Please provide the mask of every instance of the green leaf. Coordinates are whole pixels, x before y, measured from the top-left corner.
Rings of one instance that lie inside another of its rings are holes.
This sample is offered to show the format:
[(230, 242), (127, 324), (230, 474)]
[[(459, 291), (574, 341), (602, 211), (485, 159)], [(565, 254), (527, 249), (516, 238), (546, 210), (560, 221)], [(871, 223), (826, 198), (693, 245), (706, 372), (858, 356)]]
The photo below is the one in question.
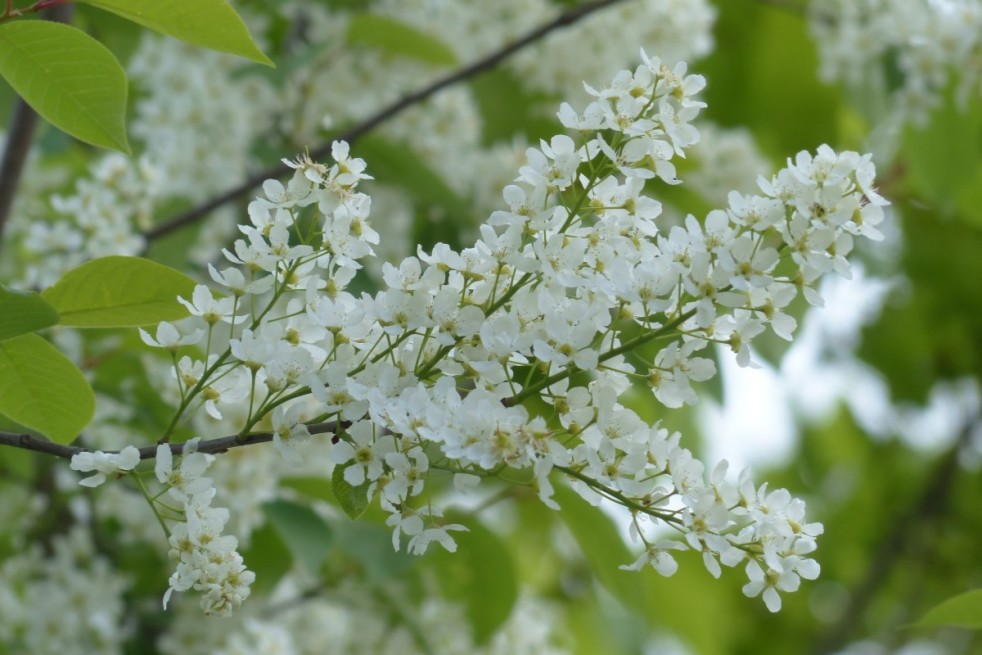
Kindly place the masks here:
[(530, 143), (535, 143), (540, 139), (549, 139), (553, 135), (563, 132), (564, 128), (555, 116), (555, 108), (560, 103), (556, 97), (530, 89), (517, 74), (505, 69), (494, 69), (474, 78), (469, 84), (482, 118), (482, 140), (485, 146), (496, 142), (513, 140), (516, 135), (524, 135)]
[(330, 502), (334, 503), (334, 498), (331, 486), (331, 481), (324, 477), (314, 476), (292, 476), (281, 479), (280, 486), (295, 490), (311, 499)]
[(982, 298), (982, 287), (978, 283), (982, 276), (982, 230), (957, 214), (944, 218), (936, 212), (909, 204), (901, 214), (904, 242), (918, 246), (904, 249), (901, 262), (903, 273), (910, 282), (889, 297), (879, 318), (864, 329), (859, 355), (878, 370), (887, 379), (893, 399), (925, 403), (932, 387), (939, 380), (949, 380), (982, 375), (982, 347), (977, 336), (982, 332), (982, 314), (978, 311)]
[(700, 62), (700, 72), (711, 81), (701, 98), (709, 104), (703, 118), (717, 122), (722, 126), (743, 126), (751, 129), (761, 147), (782, 162), (787, 155), (803, 149), (814, 149), (816, 144), (837, 142), (838, 90), (817, 80), (818, 60), (814, 42), (809, 36), (807, 22), (789, 12), (775, 11), (761, 3), (718, 3), (718, 17), (713, 30), (718, 45), (711, 56)]
[(176, 300), (178, 295), (191, 299), (195, 285), (194, 280), (178, 271), (149, 260), (136, 257), (112, 256), (90, 261), (64, 275), (57, 283), (43, 292), (42, 296), (60, 312), (62, 325), (85, 328), (128, 327), (154, 324), (163, 321), (177, 320), (188, 316), (188, 310)]
[(329, 554), (333, 539), (331, 528), (318, 514), (308, 507), (285, 500), (277, 500), (263, 504), (263, 509), (267, 517), (296, 559), (300, 561), (310, 574), (317, 574)]
[(191, 2), (184, 0), (79, 0), (85, 3), (116, 14), (143, 26), (194, 45), (239, 56), (269, 66), (274, 65), (254, 42), (244, 22), (225, 0), (195, 0)]
[(16, 336), (32, 332), (58, 323), (59, 317), (57, 311), (38, 294), (34, 292), (26, 292), (7, 289), (0, 284), (0, 341)]
[(249, 540), (249, 546), (240, 552), (247, 568), (256, 574), (256, 578), (252, 586), (252, 592), (259, 594), (270, 593), (282, 577), (288, 573), (292, 565), (293, 557), (289, 548), (284, 542), (277, 529), (271, 521), (267, 521), (263, 526), (251, 533)]
[(371, 500), (368, 496), (368, 482), (355, 488), (344, 479), (344, 471), (355, 462), (342, 466), (336, 466), (332, 475), (332, 488), (336, 501), (348, 517), (353, 520), (361, 516), (369, 506)]
[(982, 589), (976, 589), (953, 597), (944, 601), (930, 610), (918, 621), (912, 626), (917, 627), (928, 627), (951, 626), (978, 630), (982, 628)]
[(0, 413), (15, 421), (44, 435), (58, 443), (67, 443), (76, 437), (92, 418), (95, 404), (94, 394), (80, 371), (60, 351), (38, 335), (26, 334), (0, 342)]
[(925, 125), (908, 127), (903, 136), (907, 180), (923, 201), (944, 214), (950, 214), (959, 202), (962, 192), (973, 195), (980, 153), (980, 138), (982, 134), (982, 111), (977, 106), (963, 107), (952, 97), (954, 93), (949, 91), (943, 103), (932, 111), (929, 122)]
[(446, 595), (463, 603), (466, 615), (471, 625), (476, 641), (485, 642), (509, 617), (517, 598), (517, 587), (515, 567), (506, 544), (495, 534), (474, 518), (458, 512), (447, 512), (445, 519), (449, 523), (458, 523), (468, 528), (468, 532), (453, 532), (452, 536), (459, 546), (457, 552), (451, 554), (438, 545), (432, 545), (428, 557), (439, 569), (438, 578)]
[(560, 516), (565, 522), (586, 558), (590, 563), (597, 580), (610, 592), (622, 602), (627, 609), (640, 612), (644, 610), (646, 604), (644, 592), (636, 572), (621, 570), (619, 566), (632, 563), (637, 558), (631, 555), (612, 520), (598, 508), (592, 506), (567, 486), (555, 485), (555, 500), (561, 507)]
[(40, 115), (55, 126), (84, 142), (129, 153), (125, 124), (127, 84), (124, 70), (111, 52), (94, 39), (76, 28), (55, 22), (35, 20), (21, 20), (0, 24), (0, 73), (26, 102)]
[(401, 551), (395, 550), (392, 545), (391, 531), (377, 524), (366, 521), (348, 521), (341, 520), (331, 523), (336, 543), (343, 553), (360, 564), (369, 580), (381, 585), (400, 577), (414, 565), (416, 558)]
[(371, 47), (390, 54), (405, 56), (430, 64), (448, 66), (456, 66), (457, 58), (453, 51), (440, 41), (404, 23), (385, 16), (362, 13), (352, 17), (349, 23), (347, 34), (347, 42), (351, 45), (359, 45)]
[(481, 217), (476, 215), (473, 204), (467, 202), (448, 185), (443, 176), (430, 167), (411, 147), (403, 143), (370, 136), (359, 140), (355, 149), (357, 155), (370, 163), (372, 175), (381, 182), (399, 187), (412, 199), (416, 214), (413, 242), (419, 244), (425, 249), (440, 241), (456, 246), (462, 246), (456, 240), (462, 224), (469, 225)]

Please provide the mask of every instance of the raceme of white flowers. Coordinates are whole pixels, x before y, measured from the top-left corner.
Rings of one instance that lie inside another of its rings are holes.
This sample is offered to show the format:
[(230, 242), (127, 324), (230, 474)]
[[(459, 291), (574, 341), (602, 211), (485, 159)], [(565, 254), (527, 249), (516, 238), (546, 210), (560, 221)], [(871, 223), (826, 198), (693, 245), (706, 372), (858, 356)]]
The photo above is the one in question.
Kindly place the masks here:
[[(698, 550), (711, 574), (719, 577), (722, 565), (743, 567), (749, 580), (742, 590), (777, 612), (781, 595), (820, 573), (811, 555), (823, 526), (806, 520), (804, 502), (785, 491), (755, 485), (746, 470), (728, 479), (726, 461), (708, 469), (665, 428), (647, 423), (618, 400), (635, 383), (644, 383), (664, 406), (672, 409), (698, 400), (691, 384), (715, 375), (713, 360), (699, 354), (714, 343), (730, 348), (741, 365), (752, 365), (751, 340), (768, 329), (789, 340), (796, 322), (784, 311), (800, 290), (811, 305), (822, 303), (815, 284), (825, 272), (847, 276), (854, 235), (878, 238), (885, 202), (874, 190), (871, 158), (820, 146), (815, 154), (801, 152), (771, 179), (759, 179), (760, 195), (729, 194), (728, 206), (666, 229), (659, 225), (660, 203), (645, 194), (646, 185), (679, 184), (672, 161), (700, 139), (691, 123), (705, 105), (696, 98), (705, 80), (642, 53), (643, 65), (619, 72), (602, 88), (585, 87), (593, 100), (581, 113), (564, 103), (557, 115), (574, 136), (560, 135), (527, 150), (526, 163), (503, 193), (507, 209), (493, 212), (474, 246), (458, 252), (443, 244), (383, 268), (384, 288), (373, 295), (348, 289), (379, 240), (369, 221), (371, 199), (356, 189), (370, 175), (344, 142), (334, 143), (331, 166), (299, 157), (289, 184), (267, 180), (223, 268), (209, 268), (219, 295), (203, 284), (184, 303), (195, 317), (193, 326), (162, 324), (143, 341), (171, 352), (180, 402), (174, 421), (199, 409), (216, 418), (233, 406), (250, 408), (240, 434), (270, 425), (276, 446), (287, 460), (295, 459), (297, 443), (311, 439), (306, 424), (332, 422), (333, 433), (321, 442), (349, 485), (380, 501), (395, 545), (418, 555), (434, 542), (453, 552), (458, 525), (444, 521), (438, 499), (423, 494), (430, 479), (452, 475), (458, 486), (471, 487), (508, 469), (510, 481), (521, 478), (554, 510), (553, 483), (562, 478), (594, 505), (605, 499), (627, 508), (642, 553), (629, 569), (650, 565), (666, 576), (677, 570), (672, 550)], [(177, 565), (170, 590), (200, 589), (206, 611), (228, 612), (247, 595), (252, 574), (244, 569), (233, 538), (220, 536), (228, 513), (210, 508), (210, 483), (201, 483), (202, 454), (187, 455), (177, 474), (170, 466), (167, 446), (160, 446), (156, 473), (183, 505), (174, 508), (187, 519), (169, 531)], [(87, 461), (72, 466), (109, 475), (112, 467)], [(541, 399), (548, 411), (532, 411), (523, 401)]]

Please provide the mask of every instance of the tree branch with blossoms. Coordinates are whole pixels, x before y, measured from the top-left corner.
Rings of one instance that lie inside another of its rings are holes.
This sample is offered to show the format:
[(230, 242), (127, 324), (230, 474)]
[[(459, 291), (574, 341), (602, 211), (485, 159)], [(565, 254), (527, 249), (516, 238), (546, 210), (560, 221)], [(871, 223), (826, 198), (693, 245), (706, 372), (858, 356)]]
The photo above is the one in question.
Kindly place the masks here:
[[(0, 432), (0, 445), (36, 452), (64, 459), (70, 459), (81, 453), (103, 452), (108, 455), (118, 455), (120, 451), (97, 451), (83, 446), (58, 444), (42, 437), (26, 433), (16, 433)], [(240, 435), (232, 435), (200, 441), (197, 446), (197, 452), (208, 454), (224, 453), (232, 449), (266, 443), (274, 442), (274, 435), (270, 432), (254, 432), (244, 437)], [(310, 424), (306, 426), (310, 434), (332, 434), (337, 431), (337, 424), (332, 422), (317, 424)], [(157, 455), (157, 446), (146, 446), (136, 449), (141, 461), (154, 459)], [(185, 442), (168, 444), (172, 455), (179, 456), (184, 453)]]
[[(885, 202), (876, 192), (871, 157), (820, 146), (815, 154), (801, 152), (771, 179), (759, 179), (760, 195), (729, 194), (728, 207), (672, 224), (647, 190), (678, 183), (674, 161), (700, 138), (692, 123), (705, 105), (697, 98), (705, 80), (642, 54), (642, 65), (619, 73), (602, 88), (586, 87), (593, 100), (581, 113), (564, 103), (557, 116), (569, 132), (529, 149), (516, 181), (503, 190), (506, 208), (492, 213), (474, 245), (458, 252), (443, 244), (382, 268), (383, 290), (355, 295), (352, 286), (380, 239), (369, 223), (371, 201), (357, 186), (369, 177), (365, 162), (351, 155), (347, 142), (332, 143), (330, 165), (306, 156), (285, 163), (295, 172), (287, 184), (267, 180), (222, 268), (208, 267), (219, 297), (205, 284), (181, 300), (193, 317), (179, 325), (165, 322), (140, 337), (170, 359), (170, 396), (176, 409), (152, 451), (129, 446), (116, 453), (76, 451), (71, 468), (91, 474), (81, 484), (94, 487), (111, 478), (135, 476), (169, 538), (176, 566), (168, 592), (198, 590), (205, 612), (228, 614), (247, 597), (252, 579), (231, 536), (222, 534), (229, 512), (211, 506), (215, 491), (204, 473), (215, 451), (271, 440), (288, 463), (300, 463), (300, 444), (317, 432), (333, 434), (326, 447), (339, 481), (385, 511), (395, 547), (420, 555), (434, 542), (455, 551), (454, 533), (465, 528), (444, 518), (438, 499), (425, 495), (434, 476), (448, 475), (465, 488), (491, 478), (531, 487), (544, 505), (561, 511), (552, 484), (561, 478), (590, 503), (612, 502), (625, 508), (641, 554), (627, 569), (651, 566), (666, 576), (677, 570), (672, 550), (696, 550), (710, 574), (719, 578), (722, 566), (743, 567), (748, 579), (742, 591), (777, 612), (784, 594), (820, 573), (812, 554), (823, 525), (806, 520), (804, 501), (754, 483), (748, 469), (730, 477), (726, 461), (707, 466), (681, 445), (681, 435), (646, 421), (621, 401), (633, 385), (645, 385), (666, 409), (697, 402), (692, 384), (716, 375), (714, 361), (698, 354), (712, 345), (730, 349), (742, 366), (753, 366), (751, 341), (768, 329), (789, 340), (796, 325), (785, 309), (800, 292), (813, 306), (822, 302), (815, 285), (826, 272), (847, 276), (854, 236), (878, 238)], [(238, 436), (202, 441), (180, 450), (172, 443), (196, 416), (224, 420), (231, 409), (245, 410)], [(145, 486), (139, 462), (152, 457), (159, 493)], [(15, 434), (19, 448), (38, 444)], [(165, 491), (175, 503), (161, 505)]]
[[(428, 99), (440, 91), (495, 68), (499, 64), (559, 29), (573, 25), (592, 14), (620, 3), (625, 0), (596, 0), (580, 4), (559, 14), (552, 20), (539, 26), (483, 57), (448, 74), (384, 107), (363, 121), (333, 136), (322, 144), (308, 150), (310, 157), (316, 160), (329, 155), (334, 140), (353, 143), (382, 124)], [(143, 236), (148, 243), (195, 223), (216, 209), (245, 195), (262, 184), (266, 179), (283, 177), (290, 173), (290, 167), (279, 165), (258, 172), (239, 184), (192, 208), (165, 220), (144, 232)]]

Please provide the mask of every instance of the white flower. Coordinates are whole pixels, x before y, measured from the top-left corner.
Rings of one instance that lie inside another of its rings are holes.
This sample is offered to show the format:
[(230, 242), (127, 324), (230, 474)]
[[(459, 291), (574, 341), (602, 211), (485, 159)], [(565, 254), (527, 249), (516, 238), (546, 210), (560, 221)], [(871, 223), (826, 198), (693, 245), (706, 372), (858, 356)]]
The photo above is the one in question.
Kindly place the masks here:
[(185, 501), (190, 497), (204, 492), (211, 487), (212, 482), (210, 478), (201, 477), (213, 459), (213, 456), (196, 452), (198, 438), (185, 442), (180, 465), (177, 469), (173, 467), (173, 452), (168, 444), (159, 444), (156, 452), (155, 475), (158, 481), (170, 488), (170, 494), (178, 500)]
[(385, 435), (377, 439), (375, 435), (376, 429), (370, 421), (359, 421), (345, 430), (351, 441), (342, 441), (332, 446), (330, 456), (337, 465), (353, 462), (344, 469), (344, 480), (356, 488), (367, 481), (376, 481), (383, 473), (385, 456), (389, 453), (395, 451), (395, 442), (391, 435)]
[(411, 537), (407, 545), (407, 551), (416, 555), (421, 555), (425, 553), (430, 543), (436, 541), (448, 551), (452, 553), (457, 551), (457, 545), (453, 538), (450, 536), (449, 531), (468, 531), (465, 526), (458, 524), (450, 524), (448, 525), (426, 529), (419, 534)]
[(269, 276), (264, 276), (247, 282), (244, 274), (238, 268), (227, 268), (220, 272), (209, 262), (208, 268), (211, 278), (217, 283), (227, 288), (235, 296), (240, 296), (248, 294), (256, 295), (264, 293), (272, 288), (275, 279)]
[(765, 572), (756, 560), (751, 559), (747, 564), (746, 572), (750, 581), (741, 589), (745, 595), (752, 598), (761, 595), (769, 611), (776, 612), (781, 609), (782, 602), (778, 590), (786, 592), (792, 592), (797, 590), (800, 584), (799, 576), (789, 568), (770, 568)]
[(162, 348), (174, 354), (180, 346), (198, 343), (204, 334), (203, 330), (197, 329), (187, 335), (182, 336), (175, 326), (168, 322), (161, 322), (158, 326), (156, 332), (156, 340), (152, 337), (143, 329), (139, 327), (139, 331), (142, 341), (149, 346)]
[(220, 321), (240, 323), (246, 320), (246, 316), (233, 316), (233, 302), (232, 298), (214, 299), (211, 291), (206, 285), (196, 285), (190, 302), (182, 297), (178, 297), (178, 301), (182, 303), (192, 315), (202, 317), (210, 326)]
[(140, 461), (140, 452), (135, 446), (127, 446), (118, 453), (105, 453), (101, 451), (76, 453), (72, 458), (70, 468), (83, 472), (96, 471), (95, 475), (80, 480), (79, 484), (83, 486), (92, 487), (98, 486), (105, 482), (108, 476), (128, 472), (137, 466)]
[(648, 546), (632, 564), (626, 565), (621, 565), (619, 568), (623, 570), (640, 571), (645, 565), (651, 565), (657, 572), (666, 577), (672, 576), (678, 570), (678, 565), (676, 561), (670, 554), (665, 551), (665, 548), (680, 549), (684, 547), (674, 542), (666, 542), (668, 543), (655, 544)]
[(303, 404), (298, 403), (285, 410), (282, 405), (274, 408), (271, 418), (274, 445), (287, 462), (296, 468), (302, 464), (303, 459), (296, 449), (296, 444), (308, 440), (311, 436), (306, 425), (300, 422), (305, 410)]

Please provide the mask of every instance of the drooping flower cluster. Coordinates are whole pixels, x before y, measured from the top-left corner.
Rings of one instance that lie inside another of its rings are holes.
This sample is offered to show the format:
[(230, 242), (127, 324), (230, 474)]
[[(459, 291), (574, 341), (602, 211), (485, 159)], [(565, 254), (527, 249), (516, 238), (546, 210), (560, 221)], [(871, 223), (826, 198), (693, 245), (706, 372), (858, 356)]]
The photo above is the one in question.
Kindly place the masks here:
[(207, 614), (228, 615), (248, 597), (256, 574), (246, 569), (241, 555), (237, 551), (238, 543), (235, 536), (222, 533), (229, 516), (228, 509), (211, 506), (216, 492), (211, 479), (202, 476), (214, 456), (195, 452), (196, 440), (187, 443), (179, 466), (174, 466), (172, 451), (167, 444), (161, 444), (156, 451), (155, 475), (158, 481), (166, 486), (169, 499), (177, 502), (177, 506), (169, 507), (167, 501), (158, 501), (164, 508), (178, 517), (169, 528), (169, 557), (177, 562), (176, 570), (171, 576), (163, 601), (165, 609), (173, 592), (193, 590), (201, 592), (200, 607)]
[[(164, 442), (157, 447), (154, 473), (157, 480), (166, 489), (147, 499), (155, 506), (154, 511), (168, 535), (169, 557), (177, 562), (176, 570), (171, 576), (163, 601), (165, 609), (173, 592), (193, 590), (201, 592), (200, 608), (207, 614), (228, 615), (248, 597), (255, 574), (247, 569), (238, 550), (238, 539), (232, 535), (222, 534), (229, 517), (229, 509), (211, 506), (217, 492), (211, 479), (203, 475), (214, 459), (213, 455), (197, 452), (198, 439), (193, 439), (184, 445), (180, 464), (175, 466), (171, 447)], [(73, 456), (70, 468), (84, 472), (95, 471), (95, 475), (82, 479), (79, 484), (90, 487), (101, 485), (109, 475), (125, 475), (132, 472), (140, 462), (140, 453), (134, 446), (128, 446), (118, 453), (83, 452)], [(168, 498), (161, 500), (165, 492)]]
[[(475, 245), (459, 252), (443, 245), (383, 268), (384, 289), (357, 297), (346, 289), (379, 240), (368, 221), (370, 198), (356, 190), (366, 164), (336, 142), (330, 167), (301, 157), (287, 186), (268, 180), (227, 260), (236, 266), (210, 272), (226, 297), (216, 300), (203, 284), (186, 304), (202, 328), (186, 336), (162, 327), (155, 342), (172, 351), (206, 337), (203, 358), (187, 355), (174, 368), (182, 399), (175, 421), (197, 401), (213, 416), (230, 404), (250, 407), (242, 434), (270, 417), (280, 448), (289, 455), (291, 442), (308, 437), (303, 423), (333, 421), (332, 456), (347, 483), (389, 512), (395, 546), (406, 535), (411, 552), (421, 553), (434, 541), (453, 551), (452, 531), (463, 528), (443, 521), (439, 508), (421, 498), (431, 473), (454, 472), (460, 485), (516, 468), (550, 508), (556, 472), (592, 503), (605, 498), (627, 507), (646, 550), (633, 567), (649, 563), (666, 575), (676, 568), (669, 550), (687, 547), (702, 552), (709, 572), (746, 562), (748, 595), (762, 594), (770, 610), (781, 606), (777, 591), (793, 591), (800, 577), (815, 578), (819, 566), (809, 558), (822, 525), (806, 522), (803, 503), (786, 492), (755, 488), (746, 470), (732, 483), (722, 462), (707, 478), (704, 465), (679, 445), (680, 435), (647, 423), (618, 400), (635, 381), (645, 381), (666, 408), (696, 401), (691, 384), (716, 374), (713, 361), (697, 354), (711, 344), (726, 344), (742, 365), (751, 365), (750, 341), (768, 328), (788, 340), (796, 322), (783, 311), (800, 290), (813, 305), (821, 302), (814, 285), (826, 271), (847, 275), (853, 235), (876, 238), (884, 201), (874, 192), (870, 158), (820, 147), (817, 154), (801, 153), (774, 177), (758, 181), (762, 195), (729, 194), (729, 207), (667, 229), (658, 224), (662, 205), (644, 194), (646, 184), (678, 184), (673, 159), (700, 138), (691, 123), (704, 105), (695, 98), (705, 81), (644, 55), (641, 67), (619, 73), (602, 89), (586, 88), (594, 99), (582, 113), (564, 104), (558, 117), (578, 138), (561, 135), (530, 149), (516, 182), (503, 190), (507, 209), (493, 213)], [(676, 529), (681, 540), (654, 538), (649, 523)], [(172, 577), (172, 588), (189, 588), (194, 559), (187, 560), (187, 576)], [(546, 401), (551, 410), (537, 414), (523, 403), (532, 397)], [(214, 335), (231, 334), (229, 349), (213, 353)]]

